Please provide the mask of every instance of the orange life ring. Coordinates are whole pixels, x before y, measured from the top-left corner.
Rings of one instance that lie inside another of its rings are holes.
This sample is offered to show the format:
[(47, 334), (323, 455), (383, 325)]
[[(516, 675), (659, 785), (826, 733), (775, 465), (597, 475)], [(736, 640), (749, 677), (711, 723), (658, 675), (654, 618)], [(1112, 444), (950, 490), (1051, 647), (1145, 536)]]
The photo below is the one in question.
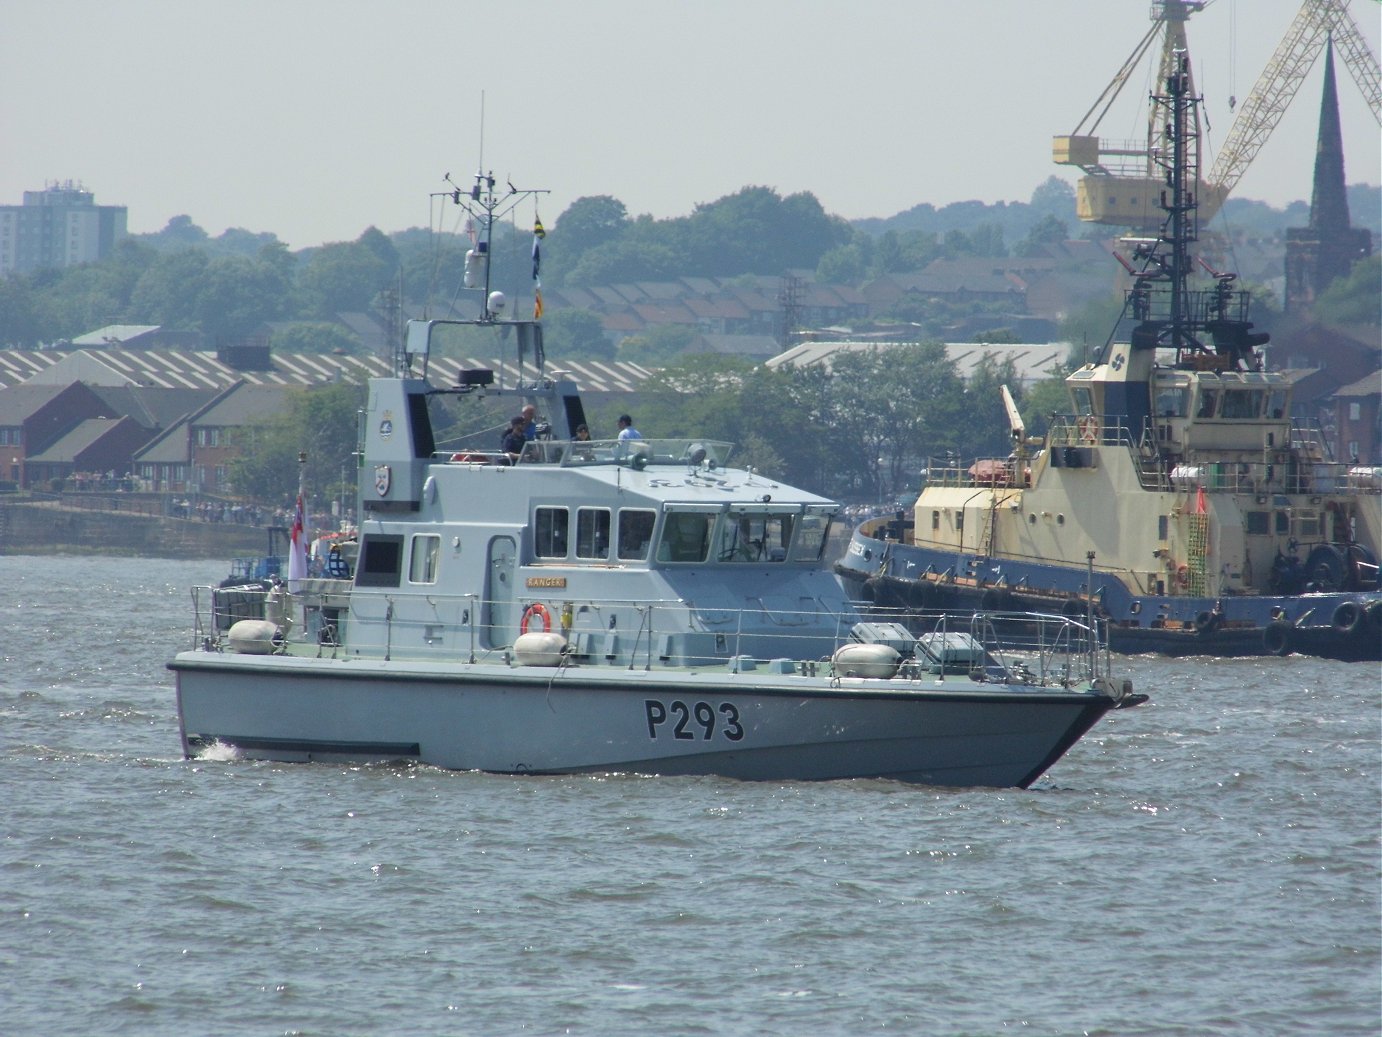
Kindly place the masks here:
[(535, 602), (527, 607), (524, 612), (520, 624), (520, 633), (527, 634), (530, 622), (535, 616), (541, 618), (544, 633), (551, 631), (551, 617), (546, 607), (541, 602)]
[(1188, 587), (1190, 581), (1189, 576), (1189, 571), (1187, 565), (1182, 564), (1176, 569), (1175, 578), (1177, 585), (1183, 588)]
[(1081, 441), (1092, 444), (1097, 442), (1099, 437), (1099, 426), (1097, 418), (1092, 415), (1086, 415), (1078, 418), (1077, 425)]

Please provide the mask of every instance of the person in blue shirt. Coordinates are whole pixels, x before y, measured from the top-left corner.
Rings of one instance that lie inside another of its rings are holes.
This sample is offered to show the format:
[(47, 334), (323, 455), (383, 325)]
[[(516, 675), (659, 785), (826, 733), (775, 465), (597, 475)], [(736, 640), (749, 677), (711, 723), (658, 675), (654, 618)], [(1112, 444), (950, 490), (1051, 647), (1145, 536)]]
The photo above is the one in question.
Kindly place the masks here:
[(617, 422), (619, 429), (618, 438), (621, 441), (632, 440), (640, 440), (643, 438), (639, 432), (633, 425), (631, 415), (625, 414), (619, 417)]

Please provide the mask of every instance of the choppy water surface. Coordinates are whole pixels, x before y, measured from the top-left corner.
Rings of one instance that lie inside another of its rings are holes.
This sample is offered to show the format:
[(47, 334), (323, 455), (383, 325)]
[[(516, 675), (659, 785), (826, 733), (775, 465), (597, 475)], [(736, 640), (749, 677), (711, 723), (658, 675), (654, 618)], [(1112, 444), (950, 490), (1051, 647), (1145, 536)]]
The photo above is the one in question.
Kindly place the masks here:
[(1379, 906), (1379, 675), (1377, 666), (1310, 661), (1122, 660), (1151, 705), (1108, 717), (1031, 791), (943, 791), (879, 781), (759, 785), (714, 779), (494, 777), (405, 766), (356, 767), (181, 759), (167, 656), (190, 643), (190, 587), (227, 571), (222, 563), (0, 557), (0, 754), (4, 799), (0, 869), (0, 1032), (7, 1034), (1000, 1034), (1377, 1034), (1382, 1010)]

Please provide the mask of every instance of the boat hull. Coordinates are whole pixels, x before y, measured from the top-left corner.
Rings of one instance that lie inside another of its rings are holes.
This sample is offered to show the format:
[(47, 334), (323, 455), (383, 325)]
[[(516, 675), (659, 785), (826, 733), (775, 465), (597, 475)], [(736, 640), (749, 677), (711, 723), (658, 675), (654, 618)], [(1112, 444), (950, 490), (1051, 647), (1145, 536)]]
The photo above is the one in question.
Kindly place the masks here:
[(406, 759), (450, 769), (542, 774), (625, 772), (670, 775), (714, 775), (753, 780), (819, 780), (877, 777), (944, 786), (1028, 787), (1116, 703), (1097, 691), (988, 687), (964, 678), (892, 680), (810, 678), (793, 674), (622, 670), (313, 659), (185, 652), (168, 664), (174, 670), (184, 751), (189, 757), (218, 742), (248, 757), (284, 761)]
[[(1154, 653), (1172, 656), (1208, 655), (1227, 657), (1303, 654), (1343, 661), (1382, 661), (1382, 597), (1375, 592), (1205, 598), (1129, 594), (1116, 578), (1095, 572), (1096, 617), (1106, 620), (1109, 649), (1125, 654)], [(857, 529), (837, 570), (853, 597), (885, 608), (1013, 610), (1079, 617), (1086, 613), (1088, 573), (1085, 568), (947, 553), (879, 539)]]

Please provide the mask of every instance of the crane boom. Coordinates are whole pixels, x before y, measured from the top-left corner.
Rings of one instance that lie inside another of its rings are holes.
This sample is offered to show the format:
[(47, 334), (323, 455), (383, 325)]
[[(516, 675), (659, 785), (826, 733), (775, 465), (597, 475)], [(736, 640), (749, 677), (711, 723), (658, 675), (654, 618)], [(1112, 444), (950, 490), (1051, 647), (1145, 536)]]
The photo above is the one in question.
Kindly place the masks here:
[(1378, 63), (1347, 10), (1347, 0), (1305, 0), (1240, 110), (1207, 178), (1225, 197), (1234, 187), (1273, 132), (1328, 40), (1332, 39), (1377, 119), (1382, 119), (1382, 91), (1379, 87)]

